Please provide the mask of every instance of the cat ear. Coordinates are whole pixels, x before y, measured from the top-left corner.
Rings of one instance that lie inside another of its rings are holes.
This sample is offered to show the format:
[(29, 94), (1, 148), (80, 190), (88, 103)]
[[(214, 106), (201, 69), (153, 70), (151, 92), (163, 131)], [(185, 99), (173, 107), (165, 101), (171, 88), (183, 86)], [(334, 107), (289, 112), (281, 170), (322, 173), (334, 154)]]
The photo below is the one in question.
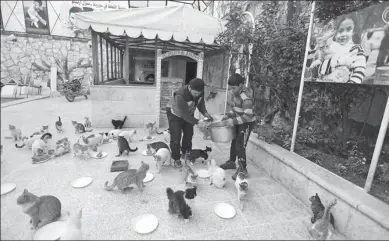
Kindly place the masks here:
[(315, 196), (318, 197), (318, 193), (316, 193)]
[(23, 194), (28, 193), (28, 190), (26, 189), (25, 188), (23, 193), (25, 193)]

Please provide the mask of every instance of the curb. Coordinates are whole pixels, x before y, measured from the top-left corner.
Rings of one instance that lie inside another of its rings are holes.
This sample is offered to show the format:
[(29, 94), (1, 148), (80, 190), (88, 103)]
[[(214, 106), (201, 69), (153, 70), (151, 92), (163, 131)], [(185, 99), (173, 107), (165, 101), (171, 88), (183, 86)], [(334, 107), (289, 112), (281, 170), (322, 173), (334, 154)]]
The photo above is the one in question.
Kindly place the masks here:
[(33, 101), (43, 99), (51, 97), (49, 96), (36, 96), (38, 97), (24, 98), (20, 100), (11, 101), (3, 104), (1, 104), (1, 108), (4, 108), (20, 104)]

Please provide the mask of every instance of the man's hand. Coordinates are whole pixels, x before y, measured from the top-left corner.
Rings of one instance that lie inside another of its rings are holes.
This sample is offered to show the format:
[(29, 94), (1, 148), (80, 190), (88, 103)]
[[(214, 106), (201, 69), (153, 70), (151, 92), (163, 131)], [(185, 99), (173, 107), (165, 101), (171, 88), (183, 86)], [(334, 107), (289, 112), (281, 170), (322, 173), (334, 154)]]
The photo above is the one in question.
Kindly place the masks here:
[(226, 115), (225, 114), (221, 120), (223, 121), (228, 119), (230, 118)]
[(206, 113), (205, 116), (208, 120), (206, 120), (211, 122), (215, 119), (208, 113)]
[(222, 123), (227, 126), (232, 127), (234, 126), (233, 120), (230, 118), (229, 119), (223, 120)]

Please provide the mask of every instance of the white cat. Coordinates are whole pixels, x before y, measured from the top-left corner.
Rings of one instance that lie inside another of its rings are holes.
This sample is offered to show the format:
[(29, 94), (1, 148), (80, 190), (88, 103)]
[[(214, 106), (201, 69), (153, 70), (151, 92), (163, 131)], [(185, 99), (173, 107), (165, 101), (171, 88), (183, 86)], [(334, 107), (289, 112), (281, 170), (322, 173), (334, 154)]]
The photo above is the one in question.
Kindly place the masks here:
[(216, 165), (216, 163), (214, 159), (208, 159), (207, 162), (208, 170), (210, 177), (210, 183), (208, 184), (216, 186), (218, 188), (222, 188), (225, 186), (226, 182), (226, 175), (225, 170)]
[(170, 166), (171, 164), (171, 154), (169, 150), (165, 148), (162, 148), (158, 150), (153, 156), (156, 162), (156, 166), (158, 170), (158, 173), (161, 173), (162, 165), (167, 161), (168, 161)]
[(134, 130), (128, 131), (123, 131), (118, 135), (121, 136), (122, 136), (126, 138), (128, 142), (132, 142), (134, 141), (134, 137), (137, 133), (135, 129)]
[(243, 172), (239, 172), (236, 178), (235, 185), (235, 186), (237, 190), (238, 201), (240, 205), (241, 210), (243, 210), (244, 206), (243, 203), (243, 199), (246, 195), (249, 187), (249, 182), (247, 178)]
[(66, 225), (61, 236), (60, 240), (83, 240), (81, 228), (82, 226), (81, 220), (82, 214), (82, 208), (78, 209), (74, 212), (70, 213), (68, 220), (66, 221)]
[(44, 133), (41, 138), (35, 140), (32, 145), (32, 153), (33, 157), (43, 155), (41, 154), (47, 153), (47, 143), (49, 139), (52, 139), (52, 135), (49, 133)]
[(122, 131), (123, 133), (123, 130), (119, 129), (114, 129), (116, 130), (112, 130), (109, 132), (109, 136), (112, 138), (113, 137), (117, 138)]

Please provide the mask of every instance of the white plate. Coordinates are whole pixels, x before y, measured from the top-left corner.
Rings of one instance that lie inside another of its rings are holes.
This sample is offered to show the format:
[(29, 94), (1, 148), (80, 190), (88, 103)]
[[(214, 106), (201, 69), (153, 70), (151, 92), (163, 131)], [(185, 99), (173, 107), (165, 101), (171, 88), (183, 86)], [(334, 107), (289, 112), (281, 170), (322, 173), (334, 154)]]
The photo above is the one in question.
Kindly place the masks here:
[(108, 153), (104, 152), (102, 152), (102, 157), (97, 157), (97, 154), (100, 152), (95, 152), (97, 153), (93, 153), (91, 156), (96, 159), (100, 159), (104, 158), (108, 156)]
[(196, 171), (199, 177), (202, 178), (209, 178), (210, 175), (209, 174), (208, 170), (202, 169)]
[(114, 140), (110, 139), (107, 141), (103, 141), (102, 144), (105, 144), (110, 143)]
[(34, 236), (34, 240), (58, 240), (61, 236), (62, 235), (66, 225), (66, 223), (62, 221), (57, 221), (52, 223), (51, 223), (44, 226), (42, 228), (38, 229)]
[(234, 206), (231, 205), (227, 203), (218, 203), (214, 205), (214, 210), (215, 214), (222, 218), (227, 219), (233, 218), (236, 214), (236, 210), (235, 210)]
[(158, 226), (158, 220), (156, 216), (151, 214), (144, 214), (133, 219), (132, 222), (133, 227), (136, 232), (141, 234), (145, 234), (150, 233), (155, 230)]
[(154, 176), (152, 173), (148, 172), (147, 171), (146, 176), (143, 181), (145, 183), (149, 182), (153, 180)]
[(152, 141), (156, 138), (153, 136), (152, 135), (151, 139), (147, 139), (145, 136), (143, 139), (145, 141)]
[(144, 150), (141, 154), (145, 156), (152, 156), (152, 154), (147, 154), (147, 150)]
[(77, 179), (73, 181), (72, 181), (71, 185), (75, 188), (82, 188), (87, 186), (91, 184), (93, 180), (91, 177), (82, 177)]
[(7, 194), (8, 193), (12, 191), (16, 188), (16, 184), (14, 183), (3, 183), (5, 184), (1, 184), (1, 195)]

